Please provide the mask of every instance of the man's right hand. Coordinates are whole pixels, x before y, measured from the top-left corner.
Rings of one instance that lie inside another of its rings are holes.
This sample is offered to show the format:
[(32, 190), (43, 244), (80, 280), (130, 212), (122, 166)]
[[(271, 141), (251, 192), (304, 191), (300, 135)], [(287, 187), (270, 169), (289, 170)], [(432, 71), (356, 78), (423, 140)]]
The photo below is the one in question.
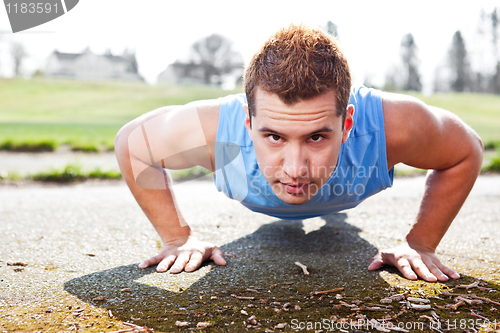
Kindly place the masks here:
[(158, 264), (157, 268), (157, 272), (166, 272), (170, 267), (170, 273), (178, 273), (182, 271), (191, 272), (197, 269), (203, 261), (210, 259), (214, 261), (218, 265), (226, 265), (225, 257), (221, 250), (213, 244), (199, 240), (191, 236), (188, 236), (171, 241), (164, 242), (163, 247), (159, 254), (146, 260), (139, 264), (139, 268), (146, 268), (150, 266)]

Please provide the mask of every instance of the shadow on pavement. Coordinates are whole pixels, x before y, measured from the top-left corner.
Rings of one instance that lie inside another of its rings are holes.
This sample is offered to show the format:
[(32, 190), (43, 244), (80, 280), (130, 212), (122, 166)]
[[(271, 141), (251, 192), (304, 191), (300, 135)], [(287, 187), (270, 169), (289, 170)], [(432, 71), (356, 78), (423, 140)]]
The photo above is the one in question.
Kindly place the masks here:
[[(237, 256), (228, 258), (228, 265), (224, 267), (213, 265), (209, 271), (183, 291), (179, 291), (179, 285), (195, 273), (182, 273), (175, 275), (155, 272), (155, 267), (139, 270), (136, 264), (117, 267), (83, 276), (66, 282), (63, 289), (84, 301), (110, 310), (119, 319), (163, 331), (182, 330), (195, 327), (197, 322), (211, 322), (213, 330), (242, 330), (247, 328), (249, 316), (255, 315), (261, 328), (272, 327), (279, 323), (291, 323), (292, 318), (301, 321), (319, 321), (335, 314), (341, 317), (354, 316), (348, 307), (332, 306), (340, 304), (335, 294), (341, 294), (347, 303), (357, 300), (376, 303), (394, 289), (381, 276), (380, 271), (372, 272), (367, 270), (368, 261), (377, 252), (376, 248), (358, 235), (361, 230), (345, 222), (347, 216), (344, 212), (323, 217), (325, 224), (319, 229), (306, 234), (301, 221), (282, 220), (262, 226), (253, 233), (221, 247), (224, 253), (231, 253)], [(313, 292), (343, 287), (343, 291), (313, 296)], [(295, 265), (296, 260), (308, 267), (310, 275), (304, 275), (301, 269)], [(175, 327), (176, 320), (190, 322), (188, 327)], [(386, 313), (369, 313), (371, 317), (383, 317)], [(93, 301), (96, 296), (106, 296), (106, 301)], [(392, 274), (404, 284), (408, 281)], [(121, 292), (121, 288), (130, 288), (130, 292)], [(148, 284), (137, 280), (148, 278)], [(461, 284), (472, 279), (461, 279)], [(396, 273), (395, 269), (388, 269), (389, 272)]]

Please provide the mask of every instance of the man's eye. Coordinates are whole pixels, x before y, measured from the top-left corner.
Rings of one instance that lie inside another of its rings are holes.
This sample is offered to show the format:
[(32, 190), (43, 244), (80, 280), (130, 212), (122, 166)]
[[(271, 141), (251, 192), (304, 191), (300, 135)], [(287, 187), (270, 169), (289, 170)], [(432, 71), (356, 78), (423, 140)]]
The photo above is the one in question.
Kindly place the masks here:
[(281, 138), (280, 136), (271, 134), (271, 135), (268, 136), (268, 138), (269, 138), (271, 142), (278, 142)]
[(322, 140), (323, 138), (323, 136), (318, 134), (311, 136), (311, 141), (316, 142), (318, 142)]

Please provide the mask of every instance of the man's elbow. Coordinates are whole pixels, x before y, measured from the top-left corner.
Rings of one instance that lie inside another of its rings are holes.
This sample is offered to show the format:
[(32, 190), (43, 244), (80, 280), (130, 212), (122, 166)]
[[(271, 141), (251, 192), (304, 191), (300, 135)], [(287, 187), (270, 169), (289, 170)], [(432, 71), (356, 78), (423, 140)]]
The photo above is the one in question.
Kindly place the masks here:
[(123, 155), (128, 154), (128, 136), (129, 132), (127, 128), (128, 124), (124, 126), (123, 126), (118, 132), (115, 137), (114, 144), (114, 152), (119, 164), (121, 164), (121, 162), (125, 156)]
[(114, 150), (120, 169), (123, 169), (124, 164), (130, 164), (130, 159), (129, 142), (129, 138), (134, 129), (138, 127), (138, 124), (133, 121), (123, 126), (117, 133), (115, 137), (114, 144), (115, 148)]
[(484, 145), (480, 136), (472, 130), (470, 131), (471, 143), (471, 148), (468, 155), (468, 159), (473, 166), (474, 166), (474, 170), (479, 174), (481, 170), (482, 165), (483, 161)]
[(481, 153), (481, 158), (482, 158), (484, 151), (484, 145), (482, 140), (477, 133), (474, 132), (476, 141), (479, 147), (480, 155)]

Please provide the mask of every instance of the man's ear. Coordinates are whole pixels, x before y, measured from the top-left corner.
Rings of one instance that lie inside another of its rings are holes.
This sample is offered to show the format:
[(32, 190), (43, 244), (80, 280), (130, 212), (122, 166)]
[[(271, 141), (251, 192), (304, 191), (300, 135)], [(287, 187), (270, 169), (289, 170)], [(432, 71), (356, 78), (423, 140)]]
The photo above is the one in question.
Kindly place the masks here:
[(250, 136), (251, 136), (251, 125), (249, 113), (248, 105), (244, 104), (246, 105), (243, 105), (244, 110), (246, 114), (245, 125), (248, 131)]
[(352, 129), (354, 124), (353, 120), (354, 110), (354, 106), (351, 104), (347, 106), (346, 114), (346, 118), (344, 124), (343, 123), (342, 143), (346, 142), (351, 130)]

